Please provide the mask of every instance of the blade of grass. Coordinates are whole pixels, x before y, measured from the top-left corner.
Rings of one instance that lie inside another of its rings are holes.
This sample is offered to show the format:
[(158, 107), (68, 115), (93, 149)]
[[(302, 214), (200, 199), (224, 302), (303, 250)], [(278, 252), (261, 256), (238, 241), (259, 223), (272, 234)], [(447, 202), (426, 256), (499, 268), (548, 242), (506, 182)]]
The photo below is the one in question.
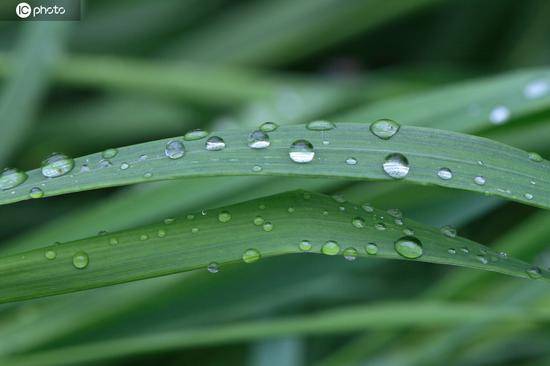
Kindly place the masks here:
[[(166, 144), (175, 139), (165, 139), (121, 148), (106, 168), (102, 152), (75, 159), (75, 168), (71, 173), (52, 179), (45, 179), (38, 169), (27, 172), (29, 178), (15, 189), (0, 192), (0, 204), (4, 204), (29, 199), (31, 188), (39, 187), (44, 196), (50, 196), (92, 189), (166, 179), (203, 176), (262, 175), (307, 176), (374, 179), (390, 179), (381, 166), (390, 154), (403, 154), (410, 163), (410, 171), (406, 180), (413, 183), (431, 184), (489, 194), (539, 207), (550, 208), (550, 161), (529, 159), (529, 153), (483, 138), (439, 130), (404, 126), (390, 140), (383, 140), (371, 133), (367, 124), (340, 123), (337, 127), (329, 131), (313, 131), (301, 126), (282, 126), (271, 134), (271, 147), (264, 149), (252, 149), (247, 146), (248, 131), (236, 130), (227, 130), (220, 133), (227, 147), (220, 151), (205, 150), (205, 139), (186, 141), (186, 156), (180, 159), (170, 159), (163, 154)], [(289, 147), (294, 140), (305, 139), (315, 145), (315, 160), (308, 164), (298, 164), (289, 159)], [(453, 173), (453, 179), (443, 180), (437, 174), (440, 168), (449, 168)], [(355, 158), (358, 164), (346, 164), (348, 158)], [(120, 169), (122, 164), (129, 164), (129, 169)], [(148, 159), (140, 159), (144, 154)]]

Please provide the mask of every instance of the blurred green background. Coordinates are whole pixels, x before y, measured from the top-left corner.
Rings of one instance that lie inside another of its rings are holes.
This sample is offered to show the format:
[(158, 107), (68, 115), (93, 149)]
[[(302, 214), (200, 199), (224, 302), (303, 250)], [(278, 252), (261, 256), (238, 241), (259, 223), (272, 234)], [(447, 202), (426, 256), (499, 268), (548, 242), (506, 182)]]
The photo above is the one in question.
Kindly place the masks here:
[[(547, 73), (550, 56), (550, 1), (541, 0), (282, 0), (278, 1), (178, 0), (86, 1), (81, 22), (0, 22), (0, 165), (31, 169), (53, 150), (78, 156), (107, 149), (181, 134), (193, 128), (219, 129), (256, 126), (262, 122), (302, 123), (315, 119), (369, 123), (384, 116), (401, 122), (478, 134), (550, 157), (550, 103), (516, 114), (503, 124), (490, 123), (489, 114), (475, 114), (478, 93), (484, 93), (498, 105), (500, 92), (507, 93), (506, 77), (521, 69)], [(263, 321), (352, 305), (429, 299), (490, 304), (514, 303), (523, 306), (550, 302), (548, 287), (498, 275), (422, 263), (376, 260), (348, 262), (340, 258), (291, 256), (266, 260), (255, 266), (233, 265), (212, 276), (206, 270), (44, 299), (0, 306), (0, 365), (11, 365), (13, 355), (24, 357), (40, 351), (163, 331), (204, 328), (215, 334), (219, 327), (245, 321)], [(0, 207), (0, 251), (6, 253), (94, 235), (103, 230), (119, 230), (206, 207), (212, 207), (296, 188), (343, 194), (352, 201), (368, 201), (383, 209), (398, 207), (408, 216), (432, 225), (454, 224), (462, 235), (482, 243), (502, 246), (523, 260), (549, 262), (550, 215), (528, 207), (470, 193), (404, 184), (317, 179), (232, 177), (163, 182), (74, 194)], [(196, 347), (166, 347), (155, 352), (128, 354), (113, 348), (105, 359), (88, 361), (103, 365), (442, 365), (550, 365), (550, 332), (545, 324), (504, 325), (465, 321), (463, 325), (447, 328), (402, 328), (344, 334), (290, 334), (268, 339), (259, 334), (248, 339), (207, 344)], [(462, 90), (444, 107), (422, 96), (438, 96), (451, 88)], [(0, 13), (13, 11), (0, 4)]]

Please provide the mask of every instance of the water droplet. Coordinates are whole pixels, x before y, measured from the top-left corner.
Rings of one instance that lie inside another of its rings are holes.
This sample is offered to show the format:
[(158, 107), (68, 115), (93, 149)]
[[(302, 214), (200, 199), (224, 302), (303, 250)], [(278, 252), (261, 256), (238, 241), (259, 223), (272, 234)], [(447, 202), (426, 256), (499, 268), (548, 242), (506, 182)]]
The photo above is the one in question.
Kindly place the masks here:
[(250, 148), (257, 149), (261, 149), (266, 148), (270, 145), (269, 136), (264, 132), (260, 130), (256, 130), (256, 131), (251, 132), (248, 137), (248, 145)]
[(119, 242), (117, 238), (115, 237), (111, 237), (109, 240), (109, 244), (115, 246), (113, 245), (117, 245)]
[(313, 245), (312, 244), (309, 240), (302, 240), (299, 245), (299, 249), (306, 252), (311, 250)]
[(73, 255), (72, 262), (74, 267), (78, 269), (83, 269), (87, 267), (89, 263), (89, 257), (87, 253), (83, 251), (79, 251)]
[(405, 228), (404, 230), (403, 228), (403, 233), (408, 236), (413, 236), (414, 234), (414, 230), (413, 230), (409, 228)]
[(121, 162), (120, 168), (121, 170), (125, 170), (129, 168), (129, 164), (125, 162), (123, 162), (122, 164)]
[(402, 211), (396, 208), (391, 208), (393, 209), (388, 209), (387, 211), (389, 215), (395, 218), (402, 218), (403, 216)]
[(346, 201), (345, 197), (343, 195), (339, 194), (334, 194), (336, 195), (332, 195), (333, 200), (339, 203), (345, 203)]
[(144, 178), (148, 179), (152, 177), (154, 175), (150, 172), (146, 172), (143, 176)]
[(483, 255), (477, 255), (476, 257), (478, 261), (482, 263), (483, 264), (487, 264), (488, 262), (487, 258)]
[(481, 186), (486, 184), (486, 179), (482, 176), (477, 176), (474, 178), (474, 182), (478, 185), (482, 185)]
[(399, 239), (394, 243), (394, 247), (397, 253), (403, 257), (410, 259), (420, 258), (423, 254), (423, 250), (421, 242), (417, 238), (409, 236), (407, 236)]
[(83, 173), (89, 172), (91, 170), (88, 165), (89, 164), (84, 163), (81, 167), (80, 172)]
[(397, 217), (394, 221), (395, 224), (401, 226), (403, 225), (403, 223), (402, 219), (398, 218)]
[(376, 136), (380, 138), (385, 140), (389, 139), (395, 135), (399, 131), (400, 127), (399, 123), (390, 119), (381, 119), (376, 121), (370, 125), (370, 131)]
[(345, 259), (349, 261), (354, 261), (356, 258), (358, 254), (358, 253), (356, 249), (352, 247), (348, 247), (350, 248), (346, 248), (343, 253)]
[(157, 232), (157, 236), (160, 238), (162, 238), (166, 236), (166, 231), (162, 229), (159, 229)]
[(191, 230), (192, 233), (198, 233), (200, 231), (199, 228), (195, 227), (194, 226)]
[(297, 163), (307, 163), (311, 162), (314, 158), (315, 154), (313, 145), (309, 141), (305, 140), (295, 140), (291, 145), (289, 151), (289, 155), (291, 160)]
[(14, 168), (5, 168), (0, 175), (0, 189), (5, 190), (13, 188), (23, 183), (27, 178), (27, 174)]
[(143, 155), (140, 155), (138, 159), (139, 161), (143, 161), (147, 160), (148, 156), (145, 154), (141, 154)]
[(352, 225), (357, 228), (364, 228), (365, 226), (365, 220), (363, 218), (359, 217), (356, 217), (352, 219)]
[(372, 213), (374, 211), (373, 207), (369, 204), (367, 203), (365, 203), (361, 206), (364, 211), (368, 213)]
[(229, 222), (230, 221), (232, 216), (231, 215), (228, 211), (221, 211), (218, 216), (218, 220), (223, 223)]
[(168, 225), (174, 223), (175, 221), (175, 219), (173, 218), (167, 218), (163, 220), (164, 224)]
[(308, 123), (306, 126), (307, 129), (314, 131), (325, 131), (334, 129), (336, 127), (335, 124), (329, 121), (319, 120), (315, 121), (313, 121)]
[(491, 110), (489, 117), (490, 122), (497, 125), (505, 123), (510, 117), (510, 110), (505, 106), (497, 106)]
[(394, 153), (387, 156), (384, 161), (383, 165), (383, 169), (386, 174), (391, 177), (395, 179), (402, 179), (406, 177), (409, 172), (409, 163), (407, 159), (404, 155), (398, 153)]
[(226, 146), (225, 142), (224, 141), (221, 137), (216, 136), (212, 136), (206, 141), (205, 146), (206, 150), (211, 151), (218, 151), (223, 150)]
[(292, 213), (296, 211), (295, 210), (293, 207), (289, 207), (287, 210), (288, 213)]
[(527, 275), (531, 278), (534, 279), (540, 279), (542, 276), (542, 272), (540, 268), (535, 266), (526, 270)]
[(37, 187), (33, 187), (30, 191), (30, 198), (36, 199), (41, 198), (44, 196), (44, 192), (39, 188)]
[(140, 236), (140, 240), (143, 241), (145, 241), (149, 239), (149, 236), (146, 234), (141, 234)]
[(102, 153), (102, 157), (105, 159), (111, 159), (115, 157), (118, 153), (118, 150), (115, 148), (111, 148), (104, 150)]
[(253, 223), (257, 226), (259, 226), (263, 224), (264, 223), (264, 219), (260, 216), (258, 216), (254, 218)]
[(528, 155), (529, 160), (536, 162), (542, 162), (543, 160), (543, 159), (540, 154), (533, 152), (529, 152)]
[(335, 255), (339, 254), (340, 250), (340, 248), (337, 242), (330, 240), (331, 241), (327, 241), (322, 247), (321, 252), (326, 255)]
[(168, 142), (165, 147), (165, 156), (166, 156), (171, 159), (178, 159), (184, 156), (186, 151), (185, 148), (184, 144), (180, 141), (173, 140), (173, 141)]
[(263, 230), (267, 232), (271, 232), (272, 231), (274, 227), (272, 223), (270, 222), (265, 222), (263, 225)]
[(378, 246), (374, 243), (369, 243), (365, 246), (365, 250), (367, 254), (372, 255), (376, 255), (378, 252)]
[(108, 231), (104, 230), (100, 230), (98, 233), (99, 236), (103, 236), (108, 234)]
[(186, 133), (183, 138), (183, 139), (187, 141), (191, 141), (198, 140), (204, 138), (208, 135), (208, 132), (204, 130), (199, 129), (195, 129)]
[(499, 256), (503, 258), (507, 258), (508, 256), (508, 254), (506, 252), (502, 251), (500, 253), (499, 251)]
[(467, 247), (463, 247), (462, 249), (461, 247), (461, 250), (464, 254), (468, 254), (469, 253), (469, 249)]
[(99, 161), (98, 166), (101, 168), (107, 168), (112, 166), (112, 162), (110, 160), (106, 159), (103, 159)]
[(260, 125), (259, 130), (265, 132), (272, 132), (278, 129), (279, 125), (273, 122), (265, 122)]
[(208, 264), (207, 269), (209, 273), (218, 273), (219, 271), (219, 264), (215, 262), (212, 262)]
[(66, 174), (72, 170), (74, 166), (74, 160), (63, 154), (59, 153), (53, 153), (43, 161), (41, 169), (42, 175), (48, 178), (53, 178), (61, 176)]
[(453, 178), (453, 175), (451, 170), (447, 168), (440, 168), (437, 173), (437, 176), (443, 180), (449, 180)]
[(457, 233), (457, 231), (454, 227), (448, 225), (441, 227), (441, 229), (440, 230), (442, 234), (448, 237), (452, 238), (456, 237)]
[(258, 206), (260, 210), (264, 210), (266, 207), (266, 205), (265, 204), (261, 204)]
[(255, 172), (260, 172), (264, 169), (261, 166), (257, 165), (256, 165), (252, 167), (252, 171)]
[(348, 157), (350, 158), (347, 158), (345, 162), (346, 162), (347, 165), (352, 165), (352, 166), (357, 164), (357, 159), (353, 157)]
[(261, 257), (261, 255), (259, 251), (255, 249), (248, 249), (243, 253), (242, 258), (245, 263), (252, 263), (258, 261)]
[(386, 230), (386, 227), (384, 223), (376, 223), (374, 226), (376, 230), (382, 231)]
[(57, 254), (55, 250), (51, 249), (47, 249), (44, 254), (47, 259), (52, 260), (56, 258)]
[(452, 255), (456, 254), (456, 250), (453, 248), (449, 248), (448, 251), (448, 253)]
[(524, 96), (528, 99), (537, 99), (542, 97), (549, 93), (550, 87), (549, 83), (544, 80), (536, 80), (532, 81), (526, 85), (523, 91)]

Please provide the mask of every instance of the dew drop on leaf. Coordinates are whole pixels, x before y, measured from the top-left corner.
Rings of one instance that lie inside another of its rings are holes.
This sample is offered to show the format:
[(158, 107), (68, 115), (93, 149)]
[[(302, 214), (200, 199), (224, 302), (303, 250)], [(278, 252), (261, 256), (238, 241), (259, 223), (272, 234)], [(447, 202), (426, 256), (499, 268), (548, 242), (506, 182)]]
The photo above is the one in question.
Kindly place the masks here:
[(542, 276), (542, 272), (540, 268), (535, 266), (536, 267), (532, 267), (526, 270), (527, 275), (531, 278), (534, 279), (540, 279)]
[(204, 138), (208, 135), (208, 132), (204, 130), (199, 129), (195, 129), (186, 133), (183, 138), (187, 141), (191, 141), (198, 140)]
[(30, 197), (34, 199), (42, 198), (44, 195), (44, 193), (40, 188), (36, 187), (32, 187), (30, 191)]
[(401, 179), (405, 178), (408, 174), (410, 169), (408, 159), (403, 155), (398, 153), (389, 154), (385, 159), (383, 163), (383, 169), (386, 174), (391, 177), (395, 179)]
[(14, 168), (5, 168), (0, 175), (0, 189), (5, 190), (13, 188), (23, 183), (27, 178), (27, 174)]
[(225, 142), (224, 141), (221, 137), (216, 136), (212, 136), (206, 141), (205, 146), (206, 150), (211, 151), (218, 151), (223, 150), (226, 146)]
[(218, 273), (219, 271), (219, 264), (216, 262), (212, 262), (208, 264), (207, 269), (209, 273)]
[(456, 237), (457, 233), (457, 231), (454, 227), (447, 225), (445, 226), (443, 226), (440, 230), (442, 234), (448, 237), (452, 238)]
[(89, 257), (87, 253), (83, 251), (79, 251), (73, 255), (72, 262), (74, 267), (78, 269), (83, 269), (87, 267), (89, 263)]
[(543, 80), (534, 80), (526, 85), (523, 91), (524, 96), (528, 99), (537, 99), (543, 97), (549, 93), (550, 89), (550, 85), (547, 81)]
[(399, 130), (401, 126), (397, 122), (390, 119), (381, 119), (374, 122), (370, 125), (370, 131), (376, 136), (382, 139), (387, 140), (394, 136)]
[(266, 148), (270, 146), (270, 142), (269, 137), (266, 133), (260, 130), (256, 130), (256, 131), (251, 132), (248, 137), (248, 145), (250, 148), (257, 149), (262, 149)]
[(104, 150), (102, 153), (102, 157), (105, 159), (111, 159), (115, 157), (118, 153), (118, 150), (115, 148), (111, 148)]
[(265, 232), (270, 232), (272, 231), (274, 227), (272, 223), (270, 222), (265, 222), (262, 227)]
[(359, 217), (354, 217), (352, 220), (352, 225), (357, 228), (364, 228), (365, 226), (365, 220), (363, 218)]
[(486, 179), (482, 176), (477, 176), (474, 178), (474, 182), (478, 185), (482, 186), (486, 184)]
[(273, 122), (265, 122), (260, 125), (259, 130), (265, 132), (272, 132), (276, 130), (279, 126), (279, 125)]
[(396, 252), (404, 258), (413, 259), (421, 257), (423, 254), (423, 250), (421, 242), (417, 238), (409, 236), (407, 236), (399, 239), (394, 243), (394, 247)]
[(451, 170), (447, 168), (440, 168), (437, 173), (437, 175), (440, 179), (445, 180), (449, 180), (453, 178), (453, 175)]
[(533, 152), (529, 152), (528, 155), (529, 160), (533, 161), (534, 162), (542, 162), (543, 160), (543, 159), (540, 154)]
[(55, 250), (51, 249), (47, 249), (45, 252), (45, 257), (50, 260), (52, 260), (56, 258), (57, 254)]
[(336, 127), (335, 124), (329, 121), (321, 120), (316, 120), (318, 121), (314, 121), (307, 123), (306, 127), (308, 130), (317, 131), (325, 131), (334, 129)]
[(221, 211), (218, 216), (218, 220), (223, 223), (229, 222), (230, 221), (232, 217), (230, 213), (227, 211)]
[(313, 145), (309, 141), (301, 139), (303, 140), (297, 140), (292, 143), (289, 149), (289, 155), (291, 160), (297, 163), (307, 163), (311, 162), (314, 158), (315, 154)]
[(302, 240), (299, 245), (299, 249), (302, 251), (306, 252), (311, 250), (312, 248), (312, 243), (308, 240)]
[(374, 243), (369, 243), (365, 246), (365, 250), (367, 254), (372, 255), (376, 255), (378, 252), (378, 246)]
[(357, 159), (353, 157), (348, 157), (350, 158), (347, 158), (345, 162), (346, 162), (347, 165), (349, 165), (353, 166), (357, 164)]
[(348, 247), (350, 248), (346, 248), (343, 253), (345, 259), (349, 261), (354, 261), (356, 258), (358, 254), (358, 253), (356, 249), (352, 247)]
[(165, 147), (165, 152), (164, 150), (165, 156), (166, 156), (171, 159), (178, 159), (184, 156), (185, 154), (185, 148), (184, 144), (180, 141), (175, 140), (168, 142)]
[(340, 250), (340, 248), (337, 242), (335, 241), (329, 240), (322, 246), (321, 251), (323, 254), (328, 255), (335, 255), (339, 254)]
[(41, 171), (43, 176), (49, 178), (53, 178), (58, 177), (64, 175), (68, 173), (73, 169), (74, 165), (74, 160), (63, 154), (59, 153), (53, 153), (42, 162)]
[(245, 263), (252, 263), (258, 261), (261, 257), (261, 255), (259, 251), (255, 249), (251, 248), (253, 249), (248, 249), (243, 253), (242, 258)]

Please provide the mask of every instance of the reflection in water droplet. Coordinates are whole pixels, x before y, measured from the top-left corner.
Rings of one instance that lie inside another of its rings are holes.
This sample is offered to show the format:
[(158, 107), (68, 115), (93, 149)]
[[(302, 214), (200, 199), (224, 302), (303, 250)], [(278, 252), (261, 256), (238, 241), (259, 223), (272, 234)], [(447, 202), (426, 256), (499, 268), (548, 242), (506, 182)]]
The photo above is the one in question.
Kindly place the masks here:
[(303, 251), (310, 251), (312, 248), (312, 243), (308, 240), (302, 240), (299, 245), (300, 250)]
[(365, 246), (365, 250), (367, 254), (372, 255), (376, 255), (378, 252), (378, 246), (374, 243), (369, 243)]
[(510, 110), (505, 106), (497, 106), (491, 110), (489, 117), (490, 122), (497, 125), (505, 123), (510, 117)]
[(346, 162), (347, 165), (352, 165), (352, 166), (357, 164), (357, 159), (353, 158), (355, 157), (350, 157), (348, 158), (347, 158), (345, 162)]
[(87, 253), (83, 251), (79, 251), (73, 255), (72, 262), (74, 267), (78, 269), (83, 269), (87, 267), (89, 263), (89, 257)]
[(178, 159), (184, 156), (185, 154), (185, 148), (184, 144), (180, 141), (173, 140), (173, 141), (168, 142), (165, 147), (165, 156), (166, 156), (171, 159)]
[(474, 178), (474, 182), (478, 185), (482, 185), (481, 186), (486, 184), (486, 179), (482, 176), (477, 176)]
[(258, 250), (254, 249), (248, 249), (243, 253), (242, 258), (245, 263), (252, 263), (258, 261), (261, 257), (260, 253)]
[(0, 189), (5, 190), (13, 188), (23, 183), (27, 178), (27, 174), (14, 168), (5, 168), (0, 175)]
[(527, 200), (531, 200), (535, 197), (530, 193), (525, 193), (524, 196)]
[(449, 180), (453, 178), (453, 175), (451, 170), (447, 168), (440, 168), (437, 173), (438, 177), (442, 179), (443, 180)]
[(125, 170), (129, 168), (129, 164), (125, 162), (123, 162), (122, 164), (121, 162), (120, 168), (121, 170)]
[(256, 131), (251, 132), (248, 137), (248, 145), (250, 148), (257, 149), (261, 149), (266, 148), (271, 145), (270, 144), (269, 136), (264, 132), (260, 130), (256, 130)]
[(397, 253), (403, 257), (410, 259), (418, 258), (423, 255), (423, 250), (421, 242), (415, 237), (407, 236), (408, 237), (403, 237), (399, 239), (394, 243), (394, 247)]
[(214, 262), (212, 262), (208, 264), (207, 268), (208, 272), (213, 273), (218, 273), (219, 271), (219, 267), (218, 263)]
[(289, 149), (289, 155), (291, 160), (297, 163), (307, 163), (311, 162), (314, 158), (315, 154), (313, 145), (309, 141), (305, 140), (295, 140), (291, 145)]
[(306, 126), (307, 129), (315, 131), (325, 131), (334, 129), (336, 127), (335, 124), (329, 121), (319, 120), (315, 121), (313, 121), (308, 123)]
[(394, 153), (387, 156), (384, 161), (383, 165), (383, 169), (386, 174), (391, 177), (395, 179), (402, 179), (406, 177), (409, 172), (409, 163), (407, 159), (404, 155), (398, 153)]
[(223, 150), (226, 146), (225, 142), (224, 141), (221, 137), (216, 136), (212, 136), (206, 141), (205, 146), (206, 150), (211, 151), (218, 151)]
[(380, 138), (385, 140), (389, 139), (395, 135), (399, 131), (400, 127), (399, 123), (390, 119), (381, 119), (376, 121), (370, 125), (370, 131), (376, 136)]
[(327, 241), (322, 247), (321, 252), (326, 255), (335, 255), (339, 254), (340, 250), (340, 248), (337, 242), (330, 240), (331, 241)]
[(59, 153), (53, 153), (43, 161), (41, 169), (42, 175), (48, 178), (53, 178), (61, 176), (66, 174), (72, 170), (74, 166), (74, 160), (63, 154)]

